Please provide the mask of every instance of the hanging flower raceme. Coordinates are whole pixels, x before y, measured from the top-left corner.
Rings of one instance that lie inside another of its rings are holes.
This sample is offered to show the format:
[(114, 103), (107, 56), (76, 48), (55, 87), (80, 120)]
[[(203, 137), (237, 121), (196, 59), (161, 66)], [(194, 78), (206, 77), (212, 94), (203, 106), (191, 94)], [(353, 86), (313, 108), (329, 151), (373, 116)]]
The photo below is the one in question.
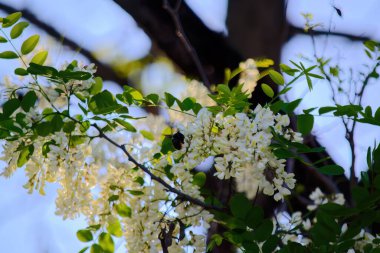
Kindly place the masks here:
[(254, 111), (249, 115), (243, 113), (239, 113), (232, 115), (224, 116), (222, 111), (214, 116), (207, 108), (200, 109), (196, 119), (185, 126), (181, 126), (180, 131), (185, 135), (185, 143), (180, 151), (177, 151), (176, 157), (183, 156), (182, 162), (185, 169), (193, 169), (209, 156), (215, 156), (215, 167), (216, 171), (214, 175), (221, 180), (232, 178), (236, 179), (238, 191), (246, 193), (249, 198), (254, 197), (258, 189), (263, 191), (266, 195), (274, 195), (275, 200), (281, 200), (285, 196), (290, 194), (290, 189), (294, 189), (295, 183), (294, 174), (285, 172), (285, 160), (277, 158), (272, 151), (271, 145), (273, 136), (272, 131), (278, 134), (291, 133), (283, 136), (291, 141), (298, 141), (302, 140), (299, 134), (294, 132), (288, 128), (289, 120), (287, 116), (283, 115), (274, 115), (270, 109), (261, 107), (259, 104)]

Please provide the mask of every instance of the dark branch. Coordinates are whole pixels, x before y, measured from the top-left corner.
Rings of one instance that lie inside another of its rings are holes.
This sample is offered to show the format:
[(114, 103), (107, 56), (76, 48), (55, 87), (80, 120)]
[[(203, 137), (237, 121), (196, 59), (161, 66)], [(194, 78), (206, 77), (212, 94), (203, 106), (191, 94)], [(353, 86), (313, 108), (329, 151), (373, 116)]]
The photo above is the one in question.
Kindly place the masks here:
[[(183, 44), (178, 38), (173, 20), (169, 13), (163, 7), (163, 0), (114, 0), (118, 5), (132, 16), (138, 24), (149, 36), (153, 40), (154, 45), (167, 55), (187, 76), (201, 80), (199, 72), (188, 52), (184, 48)], [(214, 32), (207, 28), (192, 10), (184, 3), (175, 7), (183, 29), (185, 31), (189, 42), (197, 53), (205, 73), (210, 83), (215, 84), (223, 82), (225, 68), (229, 68), (233, 69), (237, 67), (242, 58), (229, 43), (226, 37), (219, 33)]]
[[(358, 36), (350, 34), (337, 32), (328, 31), (324, 31), (312, 30), (313, 37), (314, 36), (324, 35), (327, 36), (339, 36), (344, 37), (352, 41), (363, 41), (370, 40), (370, 37), (364, 36)], [(310, 32), (306, 32), (301, 28), (300, 28), (292, 26), (289, 29), (288, 39), (289, 39), (295, 35), (299, 34), (310, 35), (311, 35)]]
[(163, 8), (167, 10), (170, 15), (171, 16), (176, 28), (176, 34), (179, 39), (191, 57), (194, 63), (205, 86), (209, 88), (210, 84), (198, 55), (194, 48), (189, 41), (182, 26), (178, 13), (182, 1), (178, 0), (176, 5), (174, 9), (170, 4), (168, 0), (164, 0)]
[(141, 164), (137, 162), (131, 154), (126, 150), (125, 145), (121, 145), (117, 143), (106, 135), (102, 130), (100, 127), (95, 124), (91, 125), (98, 130), (100, 139), (101, 138), (103, 138), (116, 147), (122, 150), (124, 154), (128, 157), (129, 161), (131, 162), (151, 177), (151, 179), (159, 183), (164, 186), (167, 190), (178, 195), (181, 199), (188, 201), (193, 204), (200, 206), (208, 210), (216, 210), (221, 211), (224, 209), (216, 206), (210, 205), (209, 205), (202, 201), (198, 199), (192, 197), (182, 192), (171, 186), (161, 178), (153, 174), (148, 168)]

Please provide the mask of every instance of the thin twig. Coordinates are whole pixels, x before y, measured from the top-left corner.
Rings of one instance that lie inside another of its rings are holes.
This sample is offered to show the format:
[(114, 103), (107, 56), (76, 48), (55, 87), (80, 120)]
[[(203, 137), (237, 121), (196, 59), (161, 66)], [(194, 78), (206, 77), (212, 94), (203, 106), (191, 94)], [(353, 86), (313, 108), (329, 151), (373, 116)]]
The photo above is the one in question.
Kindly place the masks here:
[(197, 53), (191, 44), (188, 38), (185, 33), (179, 18), (178, 12), (180, 8), (182, 1), (183, 0), (177, 0), (175, 7), (173, 8), (170, 4), (168, 0), (164, 0), (163, 4), (163, 8), (169, 13), (174, 23), (176, 30), (176, 34), (177, 36), (180, 40), (191, 57), (198, 71), (203, 82), (206, 87), (210, 87), (210, 84), (208, 79), (201, 62)]
[(148, 168), (141, 164), (137, 162), (131, 154), (126, 150), (125, 145), (121, 145), (117, 143), (106, 135), (102, 130), (97, 124), (92, 124), (92, 126), (98, 130), (100, 139), (101, 138), (103, 138), (116, 147), (122, 150), (124, 154), (128, 157), (129, 161), (136, 165), (136, 166), (142, 170), (151, 177), (151, 179), (159, 183), (164, 186), (167, 190), (178, 195), (180, 198), (188, 201), (194, 204), (202, 207), (208, 210), (217, 210), (221, 211), (224, 209), (219, 207), (212, 205), (207, 204), (200, 200), (196, 198), (194, 198), (184, 193), (173, 187), (166, 182), (161, 178), (153, 174)]

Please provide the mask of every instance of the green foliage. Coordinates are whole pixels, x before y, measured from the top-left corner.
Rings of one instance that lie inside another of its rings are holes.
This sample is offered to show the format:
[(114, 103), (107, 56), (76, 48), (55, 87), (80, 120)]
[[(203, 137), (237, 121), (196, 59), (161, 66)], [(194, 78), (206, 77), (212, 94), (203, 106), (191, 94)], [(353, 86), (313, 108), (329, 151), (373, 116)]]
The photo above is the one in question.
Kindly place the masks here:
[(91, 231), (87, 230), (78, 230), (76, 234), (78, 239), (79, 240), (83, 242), (88, 242), (93, 240), (93, 236)]
[(21, 47), (21, 53), (24, 55), (26, 55), (33, 51), (33, 50), (37, 45), (39, 41), (40, 36), (38, 35), (33, 35), (24, 41)]
[(21, 12), (17, 12), (13, 13), (2, 19), (2, 27), (5, 28), (11, 27), (13, 25), (21, 18), (22, 14)]
[(203, 172), (198, 172), (194, 175), (193, 180), (193, 184), (194, 184), (200, 187), (200, 188), (204, 186), (206, 182), (206, 174)]
[(264, 83), (263, 84), (262, 82), (261, 87), (263, 91), (268, 97), (273, 98), (274, 94), (274, 92), (272, 88), (268, 85)]
[(46, 60), (48, 55), (48, 51), (42, 51), (38, 53), (32, 58), (31, 63), (34, 63), (39, 65), (43, 65)]
[(22, 22), (17, 23), (12, 29), (10, 33), (10, 35), (11, 39), (15, 39), (19, 37), (22, 33), (25, 28), (29, 26), (29, 23), (27, 22), (22, 21)]
[(125, 204), (125, 203), (122, 202), (120, 203), (116, 205), (115, 204), (115, 209), (118, 214), (122, 217), (125, 217), (130, 218), (132, 214), (132, 211), (130, 207)]
[(298, 131), (304, 135), (306, 135), (310, 133), (313, 127), (314, 122), (314, 118), (312, 115), (308, 114), (302, 114), (297, 116), (297, 127)]
[(227, 85), (221, 84), (217, 86), (217, 94), (213, 95), (209, 95), (217, 104), (217, 106), (210, 106), (209, 109), (211, 112), (215, 114), (219, 112), (223, 111), (225, 116), (229, 115), (233, 115), (239, 112), (245, 111), (249, 108), (250, 104), (248, 101), (248, 94), (242, 93), (242, 85), (239, 85), (231, 89)]

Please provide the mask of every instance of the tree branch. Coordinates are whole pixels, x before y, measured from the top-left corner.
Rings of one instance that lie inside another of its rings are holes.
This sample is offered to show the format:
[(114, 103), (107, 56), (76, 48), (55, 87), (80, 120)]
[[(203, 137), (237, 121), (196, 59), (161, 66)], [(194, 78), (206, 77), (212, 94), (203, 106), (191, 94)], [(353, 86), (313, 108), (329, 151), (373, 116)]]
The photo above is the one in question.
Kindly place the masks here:
[(153, 174), (148, 168), (141, 164), (137, 162), (131, 154), (126, 150), (125, 145), (121, 145), (117, 143), (106, 135), (102, 130), (97, 124), (93, 124), (90, 126), (92, 126), (98, 130), (100, 139), (101, 138), (103, 138), (116, 147), (122, 150), (124, 154), (128, 157), (129, 161), (136, 165), (136, 166), (142, 170), (151, 177), (151, 179), (159, 183), (164, 186), (167, 190), (178, 195), (180, 198), (188, 201), (193, 204), (200, 206), (208, 210), (216, 210), (221, 211), (224, 209), (219, 207), (207, 204), (204, 202), (198, 199), (192, 197), (182, 192), (171, 186), (161, 178)]
[[(344, 33), (328, 31), (325, 31), (311, 30), (313, 34), (314, 35), (318, 36), (322, 35), (329, 36), (339, 36), (344, 37), (352, 41), (364, 41), (369, 40), (371, 39), (367, 36), (358, 36)], [(289, 39), (295, 35), (299, 34), (310, 35), (310, 32), (308, 32), (304, 31), (304, 29), (292, 26), (290, 26), (289, 30), (288, 39)]]
[(182, 0), (177, 0), (177, 3), (174, 9), (170, 4), (168, 0), (164, 0), (163, 7), (166, 11), (167, 10), (171, 17), (175, 25), (176, 29), (176, 34), (179, 39), (191, 57), (196, 67), (203, 82), (203, 83), (206, 87), (210, 87), (210, 84), (198, 55), (194, 48), (189, 41), (183, 28), (181, 22), (179, 18), (178, 12), (182, 2)]
[[(199, 72), (188, 52), (184, 47), (183, 43), (178, 39), (175, 25), (171, 16), (163, 7), (163, 0), (114, 0), (114, 2), (131, 15), (138, 24), (149, 36), (152, 40), (154, 45), (158, 48), (180, 68), (188, 77), (202, 80)], [(203, 23), (191, 9), (184, 2), (180, 5), (176, 2), (178, 4), (173, 7), (180, 18), (182, 28), (185, 32), (189, 42), (197, 53), (203, 69), (207, 78), (211, 84), (215, 84), (223, 82), (225, 68), (235, 69), (243, 59), (237, 51), (230, 44), (227, 39), (223, 34), (215, 32), (206, 27)]]

